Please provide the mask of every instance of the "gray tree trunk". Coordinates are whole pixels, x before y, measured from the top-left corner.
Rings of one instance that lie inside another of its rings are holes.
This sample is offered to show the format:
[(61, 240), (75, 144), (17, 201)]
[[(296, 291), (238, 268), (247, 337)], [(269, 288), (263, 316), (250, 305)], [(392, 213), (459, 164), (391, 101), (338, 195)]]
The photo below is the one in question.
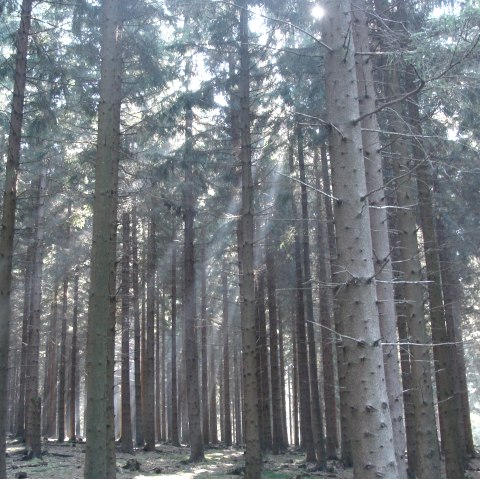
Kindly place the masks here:
[(342, 283), (341, 300), (343, 330), (348, 333), (342, 337), (350, 420), (356, 425), (350, 429), (353, 455), (354, 475), (356, 479), (372, 479), (380, 476), (393, 479), (398, 478), (393, 440), (392, 425), (388, 405), (378, 312), (376, 303), (375, 276), (372, 254), (372, 244), (360, 124), (357, 120), (359, 115), (357, 80), (355, 70), (355, 53), (353, 45), (349, 38), (352, 20), (350, 1), (344, 0), (336, 2), (329, 0), (325, 5), (327, 14), (324, 20), (324, 39), (329, 48), (325, 57), (326, 79), (327, 115), (331, 122), (330, 137), (333, 193), (335, 197), (335, 214), (338, 261), (343, 270), (341, 276), (336, 279)]

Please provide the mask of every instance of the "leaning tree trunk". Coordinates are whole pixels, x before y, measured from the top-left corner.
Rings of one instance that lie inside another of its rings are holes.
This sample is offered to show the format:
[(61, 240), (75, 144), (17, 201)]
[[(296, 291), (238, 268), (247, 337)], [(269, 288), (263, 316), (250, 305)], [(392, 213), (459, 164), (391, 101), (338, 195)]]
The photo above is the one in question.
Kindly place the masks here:
[(13, 245), (15, 225), (15, 217), (17, 197), (17, 180), (20, 158), (25, 91), (28, 44), (31, 22), (32, 0), (22, 0), (20, 27), (17, 34), (17, 47), (13, 91), (8, 142), (3, 201), (2, 220), (0, 235), (0, 479), (6, 478), (6, 452), (5, 447), (7, 412), (7, 398), (8, 358), (11, 312), (10, 296), (12, 281), (12, 271)]
[(86, 432), (87, 436), (84, 479), (95, 479), (99, 477), (108, 477), (108, 473), (111, 469), (108, 443), (111, 439), (108, 434), (107, 419), (107, 401), (108, 367), (110, 362), (108, 356), (108, 331), (112, 306), (112, 297), (116, 296), (115, 286), (112, 282), (115, 265), (115, 251), (112, 245), (116, 239), (113, 227), (117, 219), (111, 216), (118, 199), (116, 192), (118, 172), (120, 125), (121, 84), (121, 25), (118, 0), (105, 0), (101, 3), (103, 8), (102, 27), (100, 97), (98, 117), (97, 150), (95, 176), (95, 192), (93, 206), (93, 222), (91, 272), (88, 314), (86, 362), (87, 377), (86, 382), (87, 395)]
[(250, 66), (248, 20), (248, 0), (240, 0), (240, 18), (239, 31), (240, 55), (239, 89), (240, 103), (239, 125), (241, 133), (241, 141), (240, 156), (242, 172), (241, 234), (242, 242), (240, 246), (241, 258), (241, 278), (240, 285), (243, 356), (245, 439), (246, 446), (245, 461), (245, 479), (259, 479), (261, 474), (261, 454), (257, 408), (258, 400), (258, 391), (256, 377), (256, 343), (255, 314), (254, 269), (254, 187), (252, 171), (252, 143), (250, 127), (251, 120), (250, 107)]
[(338, 261), (344, 271), (339, 279), (342, 283), (341, 302), (343, 326), (348, 335), (342, 336), (350, 419), (356, 426), (351, 429), (354, 473), (356, 479), (376, 478), (380, 476), (393, 479), (398, 477), (393, 440), (392, 425), (389, 412), (384, 370), (380, 328), (376, 299), (374, 266), (372, 259), (372, 245), (360, 123), (359, 118), (358, 93), (355, 69), (355, 51), (349, 38), (352, 19), (350, 0), (335, 1), (330, 0), (326, 3), (325, 34), (324, 38), (328, 48), (325, 59), (326, 77), (327, 116), (331, 122), (330, 137), (333, 193), (335, 197), (335, 215), (337, 239)]
[[(356, 60), (356, 67), (360, 115), (364, 117), (361, 124), (367, 187), (370, 205), (369, 209), (376, 280), (377, 301), (382, 341), (386, 344), (383, 348), (385, 372), (390, 411), (399, 479), (407, 479), (405, 455), (406, 447), (405, 424), (403, 414), (403, 406), (402, 385), (400, 381), (399, 354), (397, 345), (396, 318), (390, 245), (386, 207), (381, 150), (376, 113), (370, 113), (376, 110), (376, 95), (373, 74), (372, 57), (361, 55)], [(354, 23), (353, 34), (356, 50), (364, 52), (370, 51), (365, 0), (355, 0), (352, 2)]]

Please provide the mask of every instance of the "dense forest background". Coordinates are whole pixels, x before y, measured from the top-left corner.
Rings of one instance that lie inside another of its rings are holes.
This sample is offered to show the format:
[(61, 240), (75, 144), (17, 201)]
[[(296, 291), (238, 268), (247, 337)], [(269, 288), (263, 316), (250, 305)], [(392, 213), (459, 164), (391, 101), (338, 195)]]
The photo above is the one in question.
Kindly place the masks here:
[(115, 477), (115, 447), (125, 453), (155, 450), (155, 444), (189, 445), (191, 462), (202, 461), (207, 446), (246, 447), (245, 477), (259, 478), (263, 455), (300, 447), (310, 468), (322, 471), (332, 459), (353, 467), (355, 478), (392, 477), (439, 478), (442, 458), (448, 479), (461, 479), (480, 440), (479, 235), (480, 173), (478, 148), (480, 3), (476, 0), (455, 1), (371, 0), (334, 1), (112, 0), (34, 1), (0, 0), (0, 133), (2, 209), (0, 248), (0, 479), (6, 478), (5, 439), (25, 441), (28, 458), (42, 456), (42, 440), (86, 442), (85, 478)]

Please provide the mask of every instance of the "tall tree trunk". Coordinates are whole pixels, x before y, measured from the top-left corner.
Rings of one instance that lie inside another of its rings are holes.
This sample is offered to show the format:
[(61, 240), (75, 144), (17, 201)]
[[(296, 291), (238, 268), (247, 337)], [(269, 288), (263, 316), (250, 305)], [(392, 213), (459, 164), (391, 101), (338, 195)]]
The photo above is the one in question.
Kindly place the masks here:
[(160, 441), (166, 441), (167, 435), (167, 423), (166, 390), (166, 365), (167, 361), (166, 342), (166, 323), (165, 316), (166, 312), (165, 295), (165, 291), (163, 288), (161, 299), (161, 306), (162, 310), (161, 317), (161, 364), (160, 389), (161, 411), (161, 426)]
[(241, 146), (240, 155), (242, 170), (241, 236), (242, 240), (241, 250), (241, 261), (242, 265), (240, 286), (243, 351), (244, 404), (246, 455), (245, 479), (259, 479), (261, 474), (261, 451), (257, 408), (258, 394), (256, 375), (256, 344), (254, 273), (254, 204), (253, 200), (254, 190), (252, 171), (252, 143), (250, 127), (251, 120), (250, 113), (250, 69), (248, 11), (249, 4), (248, 0), (241, 0), (239, 32), (240, 52), (240, 61), (239, 84), (240, 108), (239, 123), (241, 134)]
[(180, 445), (179, 439), (178, 420), (177, 373), (177, 350), (176, 343), (177, 329), (176, 325), (177, 319), (177, 285), (176, 258), (177, 254), (175, 245), (173, 242), (172, 251), (171, 276), (171, 329), (171, 412), (172, 419), (171, 438), (172, 443), (175, 447)]
[(203, 441), (205, 445), (209, 444), (210, 440), (209, 402), (208, 373), (208, 357), (207, 334), (208, 330), (207, 313), (207, 289), (206, 266), (206, 249), (204, 244), (201, 251), (200, 281), (201, 283), (201, 364), (202, 390), (202, 415), (203, 419), (202, 423), (203, 435)]
[(25, 402), (26, 410), (26, 441), (29, 452), (33, 457), (41, 457), (41, 447), (40, 414), (41, 400), (39, 396), (39, 366), (40, 344), (40, 324), (43, 262), (44, 246), (44, 227), (46, 184), (46, 171), (43, 169), (39, 176), (38, 183), (38, 195), (35, 216), (33, 265), (32, 278), (32, 289), (28, 338)]
[(447, 238), (446, 229), (442, 217), (438, 216), (436, 224), (437, 225), (438, 243), (442, 246), (439, 251), (440, 259), (442, 267), (442, 285), (447, 327), (449, 336), (449, 342), (454, 343), (456, 373), (455, 371), (456, 387), (455, 394), (459, 396), (459, 401), (461, 406), (463, 433), (465, 444), (465, 452), (470, 457), (475, 456), (475, 449), (473, 440), (468, 390), (462, 329), (461, 322), (461, 313), (459, 310), (459, 302), (461, 298), (461, 293), (456, 265), (451, 251), (451, 247)]
[[(442, 447), (445, 457), (447, 479), (455, 479), (462, 478), (464, 474), (464, 467), (463, 460), (465, 443), (463, 433), (460, 427), (462, 421), (461, 408), (455, 390), (454, 378), (456, 374), (455, 367), (455, 355), (454, 346), (449, 342), (443, 302), (441, 273), (438, 253), (439, 249), (436, 234), (435, 215), (432, 192), (433, 180), (430, 161), (425, 156), (424, 147), (421, 143), (422, 129), (417, 94), (408, 103), (408, 114), (414, 133), (418, 136), (413, 145), (413, 156), (419, 164), (417, 170), (417, 182), (420, 222), (423, 235), (430, 317), (434, 359), (437, 395)], [(409, 66), (406, 81), (405, 91), (415, 87), (413, 80), (413, 68)]]
[(326, 4), (325, 41), (329, 47), (325, 60), (326, 80), (327, 113), (331, 123), (330, 136), (333, 192), (335, 197), (335, 219), (337, 227), (337, 239), (338, 261), (344, 271), (339, 279), (342, 283), (341, 304), (344, 330), (349, 332), (342, 337), (347, 383), (350, 420), (355, 423), (355, 428), (351, 428), (354, 474), (356, 479), (368, 479), (380, 476), (393, 479), (398, 477), (396, 465), (391, 418), (389, 412), (381, 343), (381, 336), (376, 298), (374, 265), (372, 259), (372, 246), (361, 132), (359, 121), (358, 92), (355, 70), (355, 53), (352, 43), (348, 41), (352, 22), (350, 0), (335, 1), (329, 0)]
[[(321, 338), (322, 346), (323, 384), (325, 407), (326, 439), (326, 458), (336, 458), (339, 444), (337, 421), (336, 374), (334, 349), (335, 339), (333, 319), (333, 303), (332, 292), (330, 287), (331, 279), (330, 252), (327, 235), (326, 216), (323, 199), (321, 193), (321, 169), (319, 165), (318, 149), (314, 153), (315, 186), (317, 190), (316, 204), (318, 224), (316, 237), (317, 243), (317, 273), (319, 284), (320, 322), (322, 326), (322, 333)], [(326, 148), (321, 146), (321, 155), (326, 155)]]
[(16, 41), (16, 56), (10, 122), (10, 127), (8, 139), (7, 160), (5, 168), (5, 179), (3, 199), (2, 220), (0, 235), (0, 478), (6, 478), (6, 451), (5, 447), (7, 412), (8, 384), (8, 358), (11, 312), (10, 296), (12, 281), (12, 265), (17, 195), (17, 180), (20, 158), (25, 91), (28, 44), (31, 22), (32, 0), (23, 0), (21, 8), (21, 18)]
[[(399, 277), (398, 281), (403, 282), (402, 293), (404, 303), (402, 307), (405, 312), (409, 332), (411, 373), (414, 390), (413, 395), (416, 430), (416, 446), (414, 454), (416, 458), (416, 469), (412, 472), (422, 479), (432, 479), (440, 477), (440, 460), (436, 429), (435, 411), (434, 407), (430, 356), (427, 344), (431, 341), (427, 333), (423, 300), (423, 291), (420, 286), (422, 278), (417, 232), (417, 220), (412, 204), (415, 200), (416, 193), (412, 178), (412, 165), (409, 159), (409, 149), (404, 135), (406, 131), (403, 119), (403, 109), (399, 103), (392, 106), (393, 112), (391, 125), (392, 131), (399, 133), (392, 136), (391, 148), (394, 174), (396, 178), (396, 223), (398, 234)], [(399, 82), (396, 66), (391, 72), (389, 95), (401, 96), (402, 92)]]
[(111, 477), (111, 460), (109, 444), (112, 437), (108, 435), (107, 404), (109, 376), (108, 370), (113, 358), (109, 358), (109, 344), (108, 340), (112, 308), (112, 300), (115, 296), (115, 285), (112, 281), (115, 268), (115, 228), (117, 219), (112, 214), (117, 203), (117, 187), (120, 129), (121, 81), (121, 25), (118, 0), (103, 0), (102, 5), (102, 29), (101, 62), (100, 97), (98, 117), (97, 151), (95, 175), (95, 192), (93, 206), (93, 219), (91, 275), (88, 314), (86, 364), (87, 375), (86, 384), (87, 393), (86, 430), (87, 442), (84, 475), (85, 479), (95, 479), (99, 477)]
[[(235, 441), (237, 446), (241, 446), (243, 443), (243, 426), (242, 421), (241, 398), (241, 375), (240, 346), (238, 341), (234, 341), (234, 383), (235, 405)], [(234, 330), (235, 336), (239, 331)]]
[(313, 297), (312, 288), (312, 280), (310, 266), (309, 216), (308, 211), (308, 200), (304, 158), (304, 142), (303, 131), (301, 125), (297, 125), (297, 139), (298, 157), (301, 186), (301, 195), (302, 221), (303, 282), (307, 328), (308, 351), (310, 379), (311, 408), (313, 432), (317, 466), (320, 469), (324, 469), (326, 465), (325, 442), (324, 436), (320, 394), (318, 380), (317, 356), (314, 326)]
[(155, 345), (155, 324), (154, 320), (155, 310), (155, 285), (156, 251), (155, 243), (156, 241), (156, 224), (155, 213), (151, 209), (148, 233), (147, 256), (147, 286), (146, 337), (145, 370), (144, 383), (145, 389), (144, 394), (143, 413), (145, 444), (145, 451), (155, 451)]
[(70, 413), (69, 417), (70, 423), (70, 442), (76, 442), (76, 415), (77, 393), (78, 357), (78, 313), (79, 291), (79, 266), (75, 266), (74, 279), (73, 304), (72, 327), (71, 352), (70, 386), (69, 394), (70, 398)]
[(230, 324), (229, 320), (228, 289), (228, 280), (225, 261), (222, 264), (222, 315), (223, 319), (222, 323), (223, 343), (223, 418), (223, 441), (226, 447), (231, 447), (232, 442), (231, 402), (230, 395), (230, 359), (229, 330)]
[(134, 208), (132, 214), (132, 295), (133, 309), (134, 331), (134, 370), (135, 392), (135, 444), (142, 447), (144, 442), (143, 429), (142, 385), (141, 380), (141, 341), (140, 318), (139, 295), (139, 265), (138, 250), (137, 219), (136, 208)]
[(266, 249), (265, 247), (267, 286), (267, 291), (269, 318), (269, 339), (270, 361), (271, 394), (272, 418), (272, 450), (273, 454), (279, 454), (286, 448), (283, 442), (282, 419), (282, 408), (280, 388), (281, 384), (280, 377), (278, 327), (278, 323), (276, 297), (275, 264), (272, 233), (267, 234)]
[(286, 381), (285, 379), (287, 372), (285, 364), (284, 338), (283, 329), (283, 320), (280, 308), (277, 308), (278, 332), (279, 354), (279, 364), (280, 386), (281, 408), (282, 432), (282, 446), (285, 450), (288, 446), (287, 414), (286, 401)]
[[(199, 368), (196, 326), (196, 301), (195, 254), (194, 243), (195, 189), (193, 163), (193, 140), (192, 136), (193, 120), (193, 112), (191, 103), (187, 103), (185, 113), (185, 181), (184, 200), (185, 204), (184, 225), (185, 254), (184, 263), (185, 299), (184, 305), (185, 337), (186, 380), (190, 450), (190, 461), (197, 462), (204, 459), (204, 450), (201, 423), (200, 393), (198, 372)], [(191, 66), (188, 59), (185, 76), (189, 79)]]
[[(372, 57), (361, 55), (356, 60), (356, 70), (358, 86), (359, 108), (360, 115), (365, 116), (362, 121), (362, 136), (367, 188), (370, 204), (369, 209), (376, 280), (377, 301), (382, 341), (387, 344), (383, 348), (385, 372), (394, 440), (395, 452), (399, 479), (407, 479), (407, 474), (405, 456), (406, 446), (405, 425), (403, 417), (403, 401), (398, 358), (399, 354), (397, 345), (396, 320), (391, 255), (386, 208), (386, 197), (383, 186), (384, 184), (380, 141), (378, 132), (379, 128), (375, 114), (365, 115), (376, 110), (376, 95), (373, 74)], [(366, 10), (366, 0), (353, 0), (354, 37), (355, 49), (364, 52), (370, 51)]]
[(66, 378), (66, 359), (67, 326), (68, 289), (69, 278), (67, 270), (65, 271), (63, 281), (61, 325), (60, 348), (59, 368), (58, 377), (57, 420), (57, 440), (59, 443), (63, 443), (65, 439), (65, 420)]
[(57, 348), (58, 298), (58, 282), (55, 278), (54, 291), (54, 298), (51, 307), (48, 336), (46, 342), (45, 375), (42, 423), (42, 434), (47, 437), (51, 437), (55, 436), (56, 414), (57, 386)]
[[(209, 403), (210, 411), (209, 409), (210, 431), (210, 439), (212, 444), (218, 444), (218, 434), (217, 411), (217, 393), (216, 362), (216, 347), (212, 344), (210, 355), (210, 389), (209, 387), (210, 394)], [(213, 331), (211, 335), (213, 337)], [(212, 339), (213, 344), (213, 338)]]
[[(296, 289), (296, 314), (295, 331), (297, 358), (296, 357), (298, 384), (298, 389), (300, 420), (300, 433), (301, 443), (306, 452), (306, 462), (316, 462), (316, 456), (312, 425), (311, 402), (310, 391), (309, 368), (305, 319), (304, 297), (303, 290), (304, 285), (302, 267), (302, 261), (299, 226), (295, 220), (294, 229), (294, 246)], [(297, 208), (295, 197), (294, 188), (292, 187), (291, 197), (293, 218), (297, 219)], [(290, 166), (290, 170), (293, 174), (293, 149), (289, 155)]]
[(25, 438), (25, 400), (26, 378), (27, 352), (28, 334), (30, 313), (32, 286), (33, 260), (33, 255), (34, 245), (32, 239), (32, 231), (30, 227), (28, 233), (29, 239), (29, 243), (26, 254), (25, 261), (24, 297), (22, 325), (20, 369), (19, 390), (17, 421), (16, 436), (23, 441)]
[(128, 212), (122, 214), (122, 245), (123, 251), (122, 260), (121, 283), (121, 307), (122, 329), (121, 358), (121, 448), (122, 452), (133, 453), (133, 441), (131, 423), (130, 382), (130, 289), (130, 283), (129, 279), (130, 275), (130, 216)]

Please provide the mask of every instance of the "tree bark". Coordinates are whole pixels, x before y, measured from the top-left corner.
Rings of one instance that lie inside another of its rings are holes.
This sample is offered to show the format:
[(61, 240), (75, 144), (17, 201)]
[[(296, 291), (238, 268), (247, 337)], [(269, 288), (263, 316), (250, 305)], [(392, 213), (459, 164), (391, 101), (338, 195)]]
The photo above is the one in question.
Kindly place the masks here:
[(177, 329), (176, 325), (177, 317), (177, 284), (176, 259), (177, 255), (175, 243), (173, 243), (172, 250), (171, 277), (171, 330), (171, 408), (172, 414), (171, 441), (174, 446), (179, 446), (180, 444), (179, 438), (178, 419), (177, 380), (177, 352), (176, 343)]
[(202, 388), (202, 419), (203, 440), (204, 444), (208, 445), (210, 441), (209, 401), (208, 374), (208, 356), (207, 335), (208, 331), (207, 310), (207, 292), (206, 257), (205, 245), (203, 245), (201, 254), (202, 258), (200, 270), (201, 294), (201, 366)]
[(112, 299), (115, 295), (115, 285), (112, 281), (115, 268), (115, 236), (116, 217), (111, 217), (117, 202), (117, 185), (119, 153), (121, 89), (121, 25), (118, 0), (103, 0), (102, 5), (102, 31), (100, 97), (98, 116), (97, 151), (95, 175), (95, 191), (93, 207), (93, 220), (91, 274), (88, 313), (86, 365), (87, 374), (86, 387), (87, 391), (86, 432), (87, 437), (84, 479), (96, 479), (100, 477), (110, 477), (112, 458), (109, 454), (109, 442), (112, 438), (108, 434), (107, 408), (109, 365), (113, 366), (112, 359), (108, 357), (109, 352), (108, 331), (111, 319)]
[(12, 265), (17, 195), (17, 180), (20, 158), (25, 91), (28, 45), (31, 22), (32, 0), (22, 0), (20, 25), (17, 34), (15, 69), (7, 152), (1, 228), (0, 233), (0, 478), (6, 478), (6, 450), (5, 445), (7, 413), (8, 358), (11, 312), (10, 296), (12, 283)]
[(381, 336), (376, 298), (374, 265), (372, 259), (372, 246), (361, 132), (359, 123), (358, 90), (355, 69), (355, 53), (352, 43), (348, 41), (352, 22), (350, 1), (344, 0), (336, 2), (330, 0), (326, 3), (325, 32), (325, 41), (329, 48), (325, 58), (326, 78), (327, 115), (331, 122), (330, 137), (333, 193), (335, 197), (335, 214), (337, 241), (338, 261), (344, 271), (339, 279), (342, 283), (341, 304), (344, 329), (348, 333), (342, 337), (344, 357), (346, 364), (346, 381), (350, 419), (356, 428), (351, 428), (354, 474), (356, 479), (368, 479), (380, 476), (393, 479), (398, 477), (393, 440), (392, 424), (389, 412), (381, 343)]
[(255, 314), (254, 269), (254, 256), (253, 252), (254, 240), (254, 189), (252, 173), (252, 143), (250, 127), (251, 122), (250, 111), (250, 69), (248, 11), (249, 4), (248, 0), (240, 0), (240, 22), (239, 26), (240, 60), (239, 85), (240, 107), (239, 123), (241, 134), (241, 143), (240, 156), (242, 172), (241, 232), (242, 244), (240, 249), (241, 255), (241, 272), (240, 289), (243, 357), (245, 437), (246, 446), (245, 461), (245, 479), (260, 479), (261, 473), (261, 453), (257, 406), (258, 400), (258, 393), (256, 377), (256, 339)]
[[(377, 301), (382, 339), (387, 345), (383, 347), (385, 373), (393, 431), (395, 451), (399, 479), (407, 479), (407, 474), (405, 456), (406, 446), (405, 425), (403, 415), (402, 385), (400, 381), (399, 356), (397, 344), (396, 321), (391, 254), (385, 198), (380, 139), (377, 132), (379, 129), (376, 114), (365, 115), (376, 110), (376, 95), (373, 74), (372, 57), (362, 55), (356, 58), (356, 71), (357, 75), (360, 116), (365, 116), (361, 123), (367, 188), (369, 196), (369, 210), (373, 250), (373, 260), (375, 269)], [(370, 51), (366, 10), (366, 0), (355, 0), (352, 2), (354, 25), (353, 31), (355, 47), (358, 51), (366, 52)]]
[(70, 385), (69, 393), (70, 401), (70, 412), (69, 416), (70, 426), (70, 442), (76, 442), (76, 416), (77, 394), (78, 356), (78, 313), (79, 291), (79, 266), (75, 266), (74, 279), (73, 304), (72, 327), (71, 352)]
[(222, 273), (222, 310), (223, 354), (223, 410), (223, 441), (226, 447), (232, 447), (232, 433), (231, 410), (230, 387), (230, 361), (229, 326), (228, 287), (228, 279), (226, 269), (226, 263), (222, 262)]
[(121, 307), (122, 329), (121, 358), (121, 448), (122, 452), (133, 453), (133, 441), (131, 423), (130, 382), (130, 319), (129, 315), (130, 311), (130, 283), (129, 279), (130, 275), (130, 216), (128, 212), (122, 214), (122, 249), (123, 247), (121, 278)]

